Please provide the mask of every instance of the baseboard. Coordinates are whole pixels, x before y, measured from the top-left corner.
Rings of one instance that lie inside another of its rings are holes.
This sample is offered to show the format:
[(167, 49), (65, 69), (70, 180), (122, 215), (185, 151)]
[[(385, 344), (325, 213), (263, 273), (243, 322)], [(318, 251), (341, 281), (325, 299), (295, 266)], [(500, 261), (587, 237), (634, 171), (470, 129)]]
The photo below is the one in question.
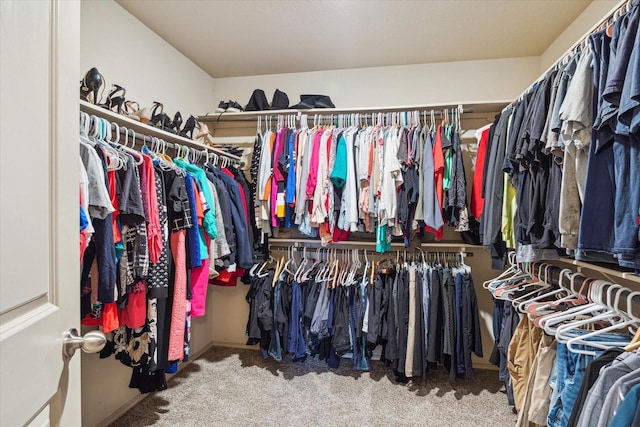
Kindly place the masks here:
[[(95, 426), (97, 427), (104, 427), (108, 426), (146, 398), (154, 394), (155, 393), (148, 393), (146, 394), (140, 394), (126, 403), (108, 417)], [(213, 346), (215, 345), (214, 342), (210, 342), (197, 352), (191, 354), (187, 362), (179, 364), (177, 373), (184, 369), (191, 363), (198, 358)], [(167, 380), (169, 380), (176, 373), (167, 375)]]
[(478, 362), (474, 362), (473, 364), (473, 368), (476, 369), (488, 370), (495, 371), (499, 371), (499, 367), (493, 364), (489, 363)]
[(221, 341), (213, 341), (211, 346), (222, 347), (233, 348), (244, 349), (255, 350), (259, 350), (259, 346), (257, 345), (247, 345), (244, 343), (231, 342)]
[[(259, 350), (259, 345), (247, 345), (243, 343), (232, 342), (218, 341), (213, 341), (211, 346), (233, 348), (253, 350)], [(480, 369), (485, 370), (498, 371), (500, 368), (488, 362), (485, 362), (474, 360), (473, 365), (474, 369)], [(382, 346), (377, 346), (373, 353), (372, 360), (380, 360), (382, 350)]]

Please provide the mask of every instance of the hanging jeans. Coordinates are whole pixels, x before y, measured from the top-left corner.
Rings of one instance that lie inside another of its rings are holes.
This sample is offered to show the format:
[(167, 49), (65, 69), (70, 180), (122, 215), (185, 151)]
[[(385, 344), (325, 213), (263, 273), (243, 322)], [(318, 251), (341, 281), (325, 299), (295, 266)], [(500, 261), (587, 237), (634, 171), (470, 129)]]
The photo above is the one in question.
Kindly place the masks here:
[(277, 281), (273, 290), (273, 313), (274, 319), (273, 326), (271, 329), (271, 340), (269, 346), (269, 355), (273, 357), (276, 361), (280, 362), (282, 359), (281, 336), (275, 320), (275, 315), (277, 308), (280, 303), (281, 284), (281, 280), (277, 280)]
[(306, 346), (303, 333), (301, 319), (304, 309), (303, 310), (301, 286), (295, 279), (292, 283), (292, 295), (289, 331), (287, 351), (292, 354), (293, 360), (296, 361), (303, 360), (306, 356)]
[[(565, 343), (558, 342), (556, 360), (551, 376), (549, 380), (549, 384), (553, 390), (551, 398), (549, 414), (547, 421), (548, 427), (559, 427), (567, 425), (580, 388), (588, 364), (604, 350), (589, 347), (583, 344), (575, 346), (580, 349), (596, 351), (597, 355), (590, 355), (574, 353), (569, 350)], [(588, 341), (607, 341), (620, 340), (620, 335), (610, 334), (602, 334), (602, 335), (590, 337)], [(576, 334), (584, 334), (589, 331), (577, 331)]]
[(367, 307), (368, 299), (366, 283), (366, 278), (363, 278), (357, 286), (350, 287), (349, 300), (349, 310), (350, 330), (353, 343), (353, 369), (360, 371), (370, 371), (370, 363), (366, 356), (366, 333), (362, 332), (362, 323)]

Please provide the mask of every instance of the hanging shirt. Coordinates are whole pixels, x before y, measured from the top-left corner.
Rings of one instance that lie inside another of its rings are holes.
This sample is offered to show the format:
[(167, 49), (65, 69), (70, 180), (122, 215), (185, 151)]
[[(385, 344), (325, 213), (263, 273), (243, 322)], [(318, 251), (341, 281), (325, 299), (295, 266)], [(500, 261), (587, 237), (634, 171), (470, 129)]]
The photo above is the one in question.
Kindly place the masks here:
[(396, 155), (399, 147), (398, 128), (390, 128), (384, 141), (383, 152), (383, 163), (381, 173), (381, 180), (379, 206), (379, 221), (381, 225), (387, 225), (394, 226), (396, 221), (397, 209), (397, 188), (403, 181), (401, 170), (401, 166)]
[(433, 133), (425, 127), (422, 132), (425, 134), (422, 164), (423, 196), (423, 209), (425, 226), (430, 230), (440, 230), (444, 224), (442, 213), (437, 194), (436, 177), (434, 159), (434, 150), (432, 144)]
[(190, 164), (181, 159), (174, 159), (174, 163), (192, 174), (200, 184), (209, 208), (205, 213), (203, 222), (203, 226), (209, 237), (215, 239), (217, 236), (217, 229), (215, 219), (215, 209), (208, 185), (205, 172), (197, 166)]
[(487, 149), (487, 143), (490, 131), (490, 127), (487, 127), (476, 132), (477, 144), (477, 154), (475, 162), (471, 195), (470, 202), (470, 214), (476, 218), (480, 218), (482, 214), (484, 202), (482, 195), (482, 179), (484, 171), (485, 158)]

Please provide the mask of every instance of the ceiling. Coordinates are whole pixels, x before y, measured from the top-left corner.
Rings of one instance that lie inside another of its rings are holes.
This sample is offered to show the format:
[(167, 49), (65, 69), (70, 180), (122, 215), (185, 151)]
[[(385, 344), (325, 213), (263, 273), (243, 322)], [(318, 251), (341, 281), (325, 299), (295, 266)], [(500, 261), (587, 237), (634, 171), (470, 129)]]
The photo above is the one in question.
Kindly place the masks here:
[(162, 0), (116, 0), (123, 7), (214, 78), (312, 71), (531, 56), (539, 56), (589, 4), (591, 0), (344, 0)]

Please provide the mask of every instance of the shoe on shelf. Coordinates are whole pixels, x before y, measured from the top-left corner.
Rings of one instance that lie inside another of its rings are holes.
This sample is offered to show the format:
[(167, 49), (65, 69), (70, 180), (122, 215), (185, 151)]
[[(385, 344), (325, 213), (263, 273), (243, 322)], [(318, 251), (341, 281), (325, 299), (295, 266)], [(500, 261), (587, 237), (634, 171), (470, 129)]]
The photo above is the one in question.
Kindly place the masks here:
[(125, 100), (126, 89), (125, 89), (117, 84), (113, 84), (111, 89), (104, 104), (99, 105), (100, 107), (108, 109), (121, 115), (124, 110), (123, 107)]
[(179, 133), (179, 135), (186, 138), (193, 139), (193, 132), (196, 126), (196, 121), (195, 117), (191, 115), (186, 121), (182, 129)]
[(229, 101), (228, 106), (226, 110), (228, 112), (242, 112), (243, 110), (242, 106), (235, 101)]
[(229, 107), (229, 103), (221, 100), (218, 106), (215, 111), (218, 113), (222, 113), (226, 112)]
[(149, 116), (150, 118), (145, 121), (142, 117), (140, 122), (154, 126), (154, 123), (159, 123), (161, 119), (161, 115), (163, 114), (164, 107), (162, 103), (154, 101), (153, 106), (150, 110)]
[(133, 101), (126, 101), (125, 103), (124, 114), (127, 118), (138, 121), (142, 123), (146, 124), (150, 121), (151, 117), (151, 107), (145, 107), (140, 110), (138, 102)]
[[(167, 114), (163, 112), (164, 105), (158, 102), (154, 102), (154, 106), (151, 112), (151, 118), (148, 124), (150, 125), (171, 133), (178, 133), (173, 129), (174, 125), (171, 119)], [(180, 118), (181, 121), (181, 115)]]
[(99, 93), (101, 89), (104, 91), (105, 79), (96, 67), (92, 67), (85, 75), (82, 81), (81, 80), (80, 91), (81, 99), (94, 104), (99, 104), (101, 96)]
[(183, 119), (181, 114), (179, 111), (175, 113), (174, 118), (172, 122), (172, 127), (175, 131), (176, 134), (180, 134), (181, 128), (182, 122), (183, 124)]

